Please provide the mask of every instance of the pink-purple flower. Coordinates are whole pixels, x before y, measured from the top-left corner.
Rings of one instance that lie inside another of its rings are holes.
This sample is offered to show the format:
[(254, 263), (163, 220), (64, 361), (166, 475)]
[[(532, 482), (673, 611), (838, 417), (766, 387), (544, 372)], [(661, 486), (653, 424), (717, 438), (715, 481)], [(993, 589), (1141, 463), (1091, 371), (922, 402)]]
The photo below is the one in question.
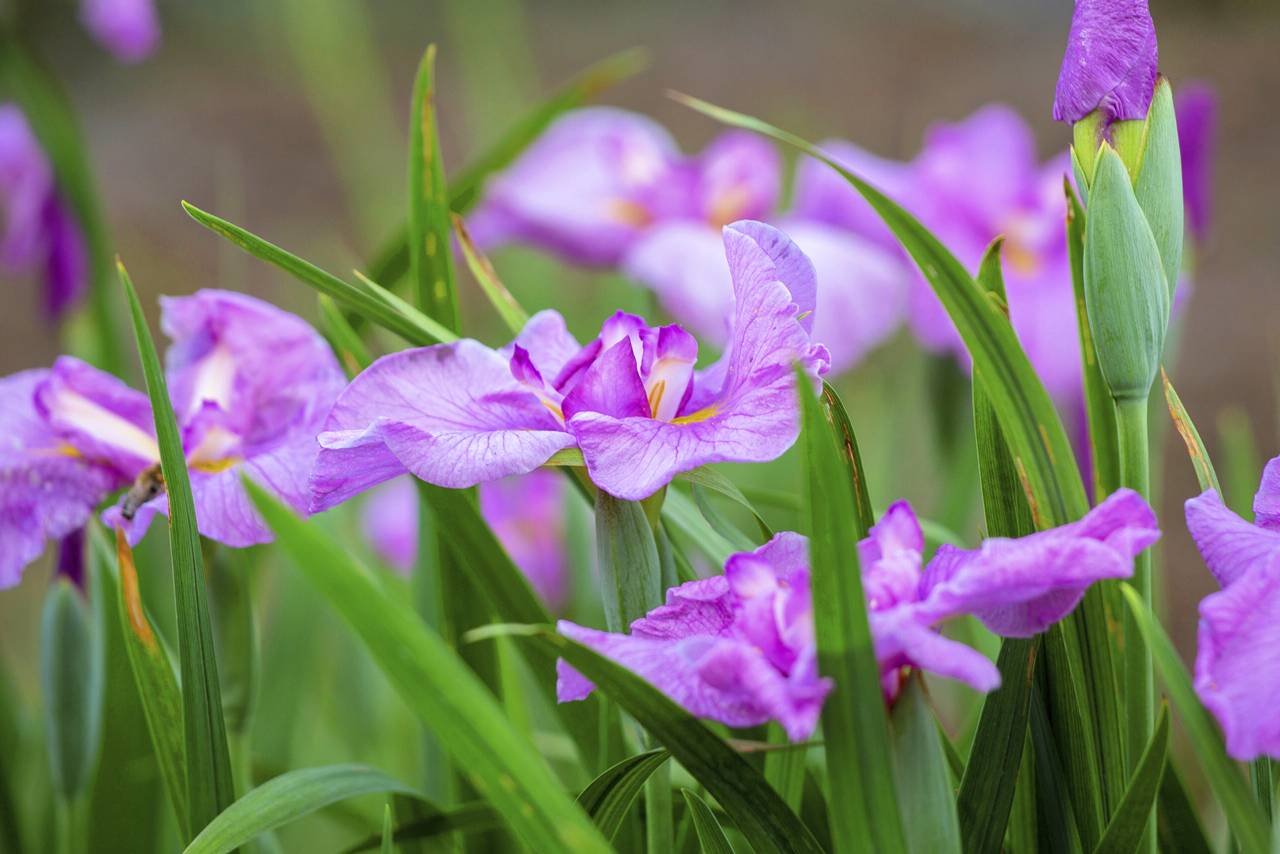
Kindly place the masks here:
[[(886, 698), (896, 697), (905, 668), (919, 669), (964, 682), (982, 692), (999, 686), (999, 671), (982, 653), (942, 635), (937, 626), (951, 618), (970, 613), (1002, 637), (1028, 637), (1069, 615), (1094, 581), (1128, 577), (1136, 555), (1160, 537), (1154, 513), (1137, 493), (1121, 489), (1076, 523), (1017, 539), (991, 538), (974, 551), (945, 546), (924, 566), (924, 541), (918, 521), (906, 501), (894, 504), (858, 548), (871, 631)], [(776, 719), (796, 741), (812, 734), (831, 683), (818, 673), (807, 542), (798, 534), (782, 533), (756, 551), (731, 556), (723, 575), (687, 583), (668, 591), (665, 604), (632, 624), (630, 634), (610, 634), (561, 621), (558, 631), (633, 670), (696, 715), (741, 728)], [(582, 700), (594, 686), (565, 662), (559, 662), (557, 691), (560, 701)]]
[(312, 479), (312, 511), (327, 509), (368, 488), (407, 471), (430, 483), (455, 489), (535, 470), (561, 449), (579, 448), (593, 483), (618, 498), (637, 501), (654, 493), (679, 473), (711, 462), (772, 460), (784, 452), (798, 435), (793, 368), (799, 362), (812, 377), (827, 370), (826, 349), (810, 340), (816, 294), (812, 264), (784, 234), (768, 226), (748, 220), (724, 228), (724, 244), (736, 296), (729, 346), (723, 358), (705, 371), (696, 371), (697, 341), (680, 326), (651, 327), (641, 318), (619, 312), (605, 322), (598, 337), (583, 347), (567, 332), (562, 316), (548, 309), (532, 317), (513, 343), (498, 352), (472, 340), (405, 351), (380, 358), (350, 384), (337, 401), (319, 437), (321, 448)]
[[(200, 534), (236, 548), (270, 540), (270, 535), (243, 489), (241, 476), (249, 475), (299, 511), (305, 511), (308, 497), (307, 478), (317, 451), (314, 437), (345, 379), (326, 342), (301, 319), (254, 298), (223, 291), (201, 291), (188, 297), (162, 298), (162, 328), (172, 340), (166, 359), (166, 374), (190, 472)], [(0, 451), (0, 474), (5, 484), (0, 509), (4, 561), (0, 564), (0, 582), (16, 583), (22, 568), (39, 554), (44, 539), (63, 536), (86, 521), (93, 509), (119, 487), (131, 486), (122, 499), (103, 514), (105, 524), (123, 526), (131, 542), (139, 541), (156, 513), (168, 513), (149, 398), (114, 377), (76, 359), (61, 356), (51, 370), (25, 372), (3, 380), (3, 447)]]
[(531, 244), (578, 264), (618, 268), (656, 293), (665, 311), (702, 339), (722, 346), (728, 339), (734, 291), (722, 248), (721, 228), (739, 219), (768, 219), (788, 233), (814, 263), (819, 284), (814, 336), (829, 343), (834, 370), (849, 368), (899, 327), (910, 270), (900, 255), (828, 226), (777, 213), (782, 184), (782, 165), (776, 149), (758, 136), (736, 131), (725, 133), (696, 155), (684, 155), (662, 127), (642, 116), (611, 108), (577, 110), (560, 119), (507, 170), (489, 183), (484, 200), (468, 222), (474, 238), (485, 249), (511, 240)]
[(1230, 756), (1243, 761), (1265, 756), (1280, 759), (1280, 717), (1275, 713), (1280, 701), (1280, 456), (1268, 462), (1253, 504), (1255, 523), (1249, 523), (1227, 508), (1212, 488), (1185, 503), (1188, 527), (1208, 567), (1223, 589), (1201, 601), (1194, 686), (1200, 698), (1221, 724)]
[[(565, 479), (553, 470), (540, 469), (523, 476), (482, 483), (479, 488), (480, 512), (506, 551), (550, 610), (557, 613), (564, 611), (569, 595), (569, 566), (566, 548)], [(373, 489), (362, 513), (362, 525), (365, 535), (381, 557), (404, 575), (412, 571), (418, 555), (419, 521), (419, 502), (416, 488), (409, 478), (401, 477)]]
[[(1065, 153), (1040, 163), (1030, 126), (1010, 108), (995, 103), (982, 108), (960, 122), (935, 124), (927, 131), (921, 151), (910, 163), (885, 160), (844, 141), (827, 141), (820, 148), (894, 199), (927, 227), (974, 273), (988, 244), (999, 235), (1005, 238), (1002, 260), (1011, 321), (1025, 350), (1049, 391), (1062, 402), (1079, 398), (1081, 365), (1077, 336), (1063, 334), (1063, 322), (1073, 322), (1075, 307), (1065, 229), (1066, 204), (1062, 186), (1070, 167)], [(836, 171), (809, 158), (799, 165), (792, 218), (847, 233), (907, 263), (891, 233), (857, 192)], [(929, 285), (918, 273), (909, 274), (908, 320), (917, 338), (930, 350), (953, 353), (967, 362), (967, 354), (956, 329)]]
[(98, 42), (105, 47), (121, 62), (131, 63), (143, 60), (152, 52), (159, 41), (160, 31), (158, 18), (153, 0), (81, 0), (81, 18), (85, 27)]
[(52, 167), (21, 110), (13, 104), (0, 104), (0, 270), (13, 274), (36, 273), (43, 281), (43, 307), (48, 318), (58, 320), (76, 303), (83, 292), (87, 281), (87, 257), (84, 241), (74, 217), (59, 193)]
[(1101, 115), (1103, 128), (1115, 121), (1145, 119), (1153, 94), (1158, 68), (1158, 48), (1155, 28), (1146, 0), (1076, 0), (1070, 31), (1055, 94), (1053, 116), (1055, 120), (1075, 123), (1097, 110)]

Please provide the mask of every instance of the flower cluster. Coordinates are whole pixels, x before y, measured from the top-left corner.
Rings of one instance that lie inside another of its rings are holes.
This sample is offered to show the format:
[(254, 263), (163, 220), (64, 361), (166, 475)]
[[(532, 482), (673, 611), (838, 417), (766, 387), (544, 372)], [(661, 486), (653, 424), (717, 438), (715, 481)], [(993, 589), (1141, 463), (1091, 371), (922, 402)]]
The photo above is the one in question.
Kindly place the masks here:
[[(260, 300), (229, 292), (203, 290), (191, 296), (162, 299), (162, 328), (172, 340), (166, 359), (167, 381), (181, 432), (201, 534), (231, 546), (245, 546), (270, 540), (270, 535), (244, 491), (240, 478), (247, 474), (300, 511), (307, 507), (307, 476), (317, 452), (315, 436), (345, 380), (327, 343), (307, 323)], [(39, 554), (46, 539), (64, 537), (85, 523), (95, 507), (114, 491), (129, 486), (127, 493), (103, 514), (106, 524), (124, 527), (131, 542), (139, 541), (156, 513), (168, 513), (149, 399), (114, 377), (72, 357), (60, 357), (50, 370), (29, 371), (0, 380), (3, 437), (0, 459), (0, 586), (18, 582), (22, 568)]]
[[(966, 613), (976, 616), (993, 632), (1006, 637), (1028, 637), (1043, 631), (1072, 612), (1092, 582), (1131, 576), (1134, 557), (1160, 537), (1155, 515), (1139, 494), (1121, 489), (1075, 523), (1016, 539), (990, 538), (974, 551), (944, 545), (926, 566), (923, 561), (924, 539), (915, 514), (905, 501), (892, 505), (858, 548), (869, 621), (886, 698), (896, 697), (904, 668), (916, 668), (961, 681), (982, 692), (999, 686), (999, 671), (980, 653), (937, 632), (938, 624)], [(558, 631), (638, 673), (693, 713), (737, 728), (777, 720), (795, 741), (811, 735), (832, 683), (818, 675), (807, 539), (795, 533), (780, 533), (759, 549), (730, 557), (723, 575), (687, 583), (667, 591), (666, 604), (631, 624), (629, 635), (611, 634), (561, 621)], [(590, 682), (561, 661), (557, 694), (562, 702), (583, 699), (594, 689)]]

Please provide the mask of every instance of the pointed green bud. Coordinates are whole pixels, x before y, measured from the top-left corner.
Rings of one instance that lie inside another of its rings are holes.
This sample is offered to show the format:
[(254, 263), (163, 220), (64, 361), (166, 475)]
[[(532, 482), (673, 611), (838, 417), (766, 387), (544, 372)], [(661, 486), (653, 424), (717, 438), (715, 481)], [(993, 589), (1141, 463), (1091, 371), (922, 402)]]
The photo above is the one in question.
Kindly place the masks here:
[(1156, 240), (1137, 199), (1123, 160), (1107, 142), (1100, 149), (1090, 195), (1086, 226), (1084, 268), (1086, 306), (1101, 372), (1115, 400), (1146, 399), (1159, 367), (1169, 317), (1170, 293)]
[(1147, 119), (1141, 160), (1134, 187), (1137, 200), (1145, 215), (1159, 249), (1171, 297), (1177, 285), (1183, 253), (1184, 231), (1184, 204), (1180, 150), (1173, 95), (1167, 78), (1159, 77)]

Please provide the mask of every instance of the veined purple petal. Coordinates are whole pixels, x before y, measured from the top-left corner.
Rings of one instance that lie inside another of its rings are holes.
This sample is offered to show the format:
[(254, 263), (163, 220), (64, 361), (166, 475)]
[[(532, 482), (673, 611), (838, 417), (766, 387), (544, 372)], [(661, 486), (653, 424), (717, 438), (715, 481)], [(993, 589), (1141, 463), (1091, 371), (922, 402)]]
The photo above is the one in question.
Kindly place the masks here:
[(1249, 523), (1227, 508), (1215, 491), (1211, 489), (1185, 503), (1186, 519), (1189, 531), (1209, 569), (1222, 586), (1230, 586), (1254, 569), (1264, 565), (1280, 550), (1280, 532)]
[(1205, 598), (1201, 603), (1194, 685), (1201, 700), (1221, 723), (1229, 755), (1244, 762), (1263, 756), (1280, 758), (1280, 716), (1276, 712), (1280, 697), (1280, 551), (1273, 551), (1268, 559), (1261, 562), (1220, 591)]
[(160, 28), (153, 0), (81, 0), (81, 13), (82, 21), (93, 37), (114, 54), (117, 59), (127, 63), (137, 62), (149, 56), (160, 39)]
[(541, 401), (513, 379), (506, 358), (474, 341), (466, 340), (383, 356), (361, 374), (339, 396), (318, 438), (321, 448), (312, 477), (312, 512), (327, 509), (370, 487), (408, 471), (423, 480), (454, 489), (536, 469), (555, 452), (573, 444), (573, 438)]
[(152, 414), (148, 398), (112, 376), (72, 357), (58, 357), (35, 391), (35, 407), (54, 434), (78, 451), (85, 458), (111, 467), (130, 480), (159, 460), (159, 451), (155, 441)]
[(569, 332), (562, 316), (556, 310), (546, 309), (538, 312), (531, 317), (517, 336), (512, 346), (521, 346), (528, 354), (533, 364), (547, 381), (554, 380), (570, 360), (581, 350), (581, 346)]
[(1180, 147), (1182, 176), (1188, 226), (1196, 242), (1203, 243), (1207, 237), (1211, 219), (1212, 175), (1217, 117), (1217, 97), (1212, 87), (1202, 82), (1189, 82), (1181, 85), (1175, 95), (1175, 109)]
[(684, 412), (671, 423), (640, 417), (619, 418), (596, 412), (579, 412), (566, 422), (582, 450), (592, 480), (607, 492), (625, 500), (643, 499), (670, 481), (675, 474), (707, 463), (726, 461), (766, 461), (777, 457), (792, 445), (798, 433), (793, 367), (799, 361), (815, 376), (825, 372), (829, 358), (824, 348), (811, 344), (809, 336), (816, 299), (813, 267), (794, 244), (777, 230), (760, 223), (744, 222), (725, 228), (724, 239), (735, 291), (735, 313), (723, 387), (714, 404), (696, 412)]
[(1131, 576), (1134, 556), (1158, 540), (1159, 532), (1154, 514), (1139, 494), (1122, 488), (1077, 522), (1017, 539), (989, 538), (977, 550), (966, 551), (943, 545), (925, 570), (920, 611), (934, 621), (964, 613), (975, 614), (994, 632), (1006, 637), (1027, 637), (1042, 631), (1072, 611), (1090, 584), (1101, 579)]
[(630, 628), (633, 635), (660, 640), (675, 640), (696, 635), (721, 635), (730, 629), (734, 616), (734, 599), (725, 576), (715, 576), (684, 583), (667, 591), (665, 604), (651, 611), (645, 616), (633, 622)]
[(43, 552), (46, 540), (66, 537), (85, 525), (95, 506), (123, 481), (108, 467), (92, 464), (65, 443), (48, 427), (35, 406), (36, 390), (48, 379), (48, 370), (30, 370), (0, 379), (0, 590), (19, 583), (23, 569)]
[(1069, 36), (1055, 95), (1053, 114), (1054, 120), (1075, 123), (1096, 110), (1101, 110), (1106, 124), (1118, 120), (1139, 120), (1145, 118), (1152, 99), (1158, 66), (1158, 50), (1155, 27), (1146, 0), (1076, 0)]
[(562, 407), (565, 418), (570, 421), (576, 414), (584, 412), (597, 413), (614, 418), (649, 418), (650, 410), (643, 383), (640, 378), (632, 340), (624, 338), (611, 346), (593, 362), (563, 401)]

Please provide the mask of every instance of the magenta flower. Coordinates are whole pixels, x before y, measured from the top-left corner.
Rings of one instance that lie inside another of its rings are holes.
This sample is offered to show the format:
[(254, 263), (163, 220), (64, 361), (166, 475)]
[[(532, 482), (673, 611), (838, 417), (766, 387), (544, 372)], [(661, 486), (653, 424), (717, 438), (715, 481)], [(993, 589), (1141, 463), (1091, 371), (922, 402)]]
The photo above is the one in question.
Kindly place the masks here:
[(105, 47), (121, 62), (134, 63), (146, 58), (154, 49), (160, 38), (159, 23), (153, 0), (81, 0), (81, 18), (85, 27), (98, 42)]
[(0, 236), (0, 269), (15, 275), (37, 270), (44, 283), (44, 309), (49, 319), (58, 320), (76, 303), (83, 292), (87, 281), (87, 262), (86, 249), (78, 225), (58, 193), (52, 168), (20, 109), (13, 105), (3, 103), (0, 107), (0, 221), (4, 222)]
[(338, 399), (319, 437), (321, 449), (312, 478), (312, 511), (325, 510), (366, 489), (405, 472), (443, 487), (460, 488), (538, 469), (558, 450), (579, 447), (595, 485), (620, 498), (634, 501), (652, 495), (676, 474), (711, 462), (771, 460), (785, 451), (798, 436), (793, 367), (799, 361), (813, 377), (826, 371), (826, 349), (810, 342), (815, 292), (813, 266), (785, 235), (758, 222), (739, 222), (724, 229), (724, 243), (736, 295), (732, 335), (726, 356), (706, 372), (696, 372), (697, 342), (680, 326), (650, 327), (640, 317), (619, 313), (604, 323), (599, 337), (582, 348), (568, 333), (558, 312), (544, 311), (534, 316), (511, 345), (498, 352), (470, 340), (400, 352), (381, 358), (353, 381)]
[[(730, 130), (696, 156), (682, 155), (665, 131), (647, 118), (615, 109), (580, 109), (562, 118), (507, 171), (494, 180), (469, 226), (479, 245), (489, 248), (509, 240), (533, 244), (581, 265), (618, 267), (657, 294), (664, 309), (690, 331), (719, 346), (727, 342), (734, 294), (722, 247), (721, 228), (739, 219), (773, 219), (782, 183), (782, 164), (774, 146), (755, 135)], [(846, 233), (791, 217), (780, 223), (813, 261), (819, 284), (814, 337), (829, 342), (833, 369), (847, 369), (897, 328), (904, 305), (904, 288), (911, 270), (895, 253), (885, 252)]]
[(1211, 214), (1212, 172), (1214, 148), (1214, 135), (1217, 117), (1217, 99), (1213, 89), (1205, 83), (1191, 82), (1180, 87), (1175, 96), (1175, 103), (1181, 159), (1184, 196), (1189, 231), (1197, 243), (1203, 244), (1208, 234)]
[(1185, 503), (1188, 527), (1207, 565), (1223, 589), (1201, 601), (1194, 685), (1202, 702), (1214, 714), (1224, 731), (1227, 749), (1232, 757), (1246, 762), (1264, 755), (1280, 759), (1280, 719), (1275, 712), (1280, 699), (1280, 599), (1280, 456), (1268, 462), (1254, 500), (1255, 524), (1247, 522), (1228, 509), (1212, 488)]
[[(568, 603), (569, 585), (564, 508), (565, 488), (564, 478), (550, 470), (535, 470), (529, 474), (481, 484), (479, 490), (481, 513), (506, 551), (551, 611), (560, 613)], [(407, 575), (414, 567), (418, 555), (419, 509), (417, 490), (410, 479), (401, 477), (375, 488), (362, 512), (362, 528), (376, 552), (394, 568)]]
[[(944, 546), (922, 571), (924, 542), (917, 519), (906, 501), (894, 504), (858, 548), (871, 631), (887, 700), (897, 696), (904, 668), (916, 668), (961, 681), (980, 691), (991, 691), (1000, 684), (997, 668), (979, 652), (943, 636), (936, 627), (947, 619), (970, 613), (1005, 638), (1034, 636), (1071, 613), (1093, 581), (1130, 576), (1135, 555), (1159, 538), (1154, 513), (1137, 493), (1122, 489), (1075, 523), (1018, 539), (991, 538), (973, 551)], [(806, 539), (784, 532), (756, 551), (731, 556), (722, 575), (669, 589), (666, 604), (632, 624), (630, 635), (604, 633), (562, 621), (559, 632), (630, 668), (694, 714), (734, 726), (753, 726), (771, 719), (779, 721), (794, 741), (811, 735), (831, 684), (818, 675)], [(590, 682), (562, 661), (558, 667), (557, 697), (563, 702), (585, 698), (594, 688)]]
[[(240, 478), (247, 473), (301, 512), (307, 508), (307, 478), (317, 451), (315, 435), (345, 379), (325, 341), (301, 319), (250, 297), (222, 291), (202, 291), (187, 297), (162, 299), (162, 327), (173, 340), (167, 355), (167, 378), (188, 462), (200, 534), (238, 548), (271, 539), (244, 490)], [(124, 527), (131, 542), (139, 541), (156, 513), (168, 513), (149, 399), (114, 377), (72, 357), (59, 357), (51, 370), (26, 372), (1, 380), (3, 445), (0, 449), (0, 541), (4, 544), (0, 583), (16, 583), (21, 568), (38, 556), (45, 539), (62, 537), (85, 522), (93, 508), (115, 490), (133, 483), (125, 495), (102, 515), (105, 524)]]
[[(1051, 394), (1065, 402), (1080, 397), (1080, 355), (1077, 337), (1062, 334), (1063, 318), (1074, 319), (1075, 309), (1064, 223), (1066, 206), (1061, 184), (1069, 169), (1065, 153), (1040, 165), (1031, 129), (1016, 113), (1002, 105), (988, 105), (958, 123), (935, 125), (929, 129), (921, 152), (908, 164), (881, 159), (845, 142), (824, 142), (822, 149), (873, 184), (911, 212), (944, 243), (971, 272), (976, 272), (984, 250), (995, 237), (1004, 235), (1003, 269), (1012, 323), (1028, 355)], [(850, 233), (888, 255), (892, 263), (909, 264), (890, 233), (857, 192), (835, 172), (817, 161), (805, 160), (798, 169), (793, 217)], [(916, 337), (931, 351), (952, 353), (967, 363), (968, 357), (957, 331), (927, 282), (911, 267), (907, 315)]]
[(1054, 120), (1075, 123), (1097, 110), (1101, 112), (1104, 127), (1118, 120), (1144, 120), (1153, 96), (1158, 66), (1158, 48), (1155, 28), (1146, 0), (1076, 0), (1069, 36), (1055, 95), (1053, 114)]

